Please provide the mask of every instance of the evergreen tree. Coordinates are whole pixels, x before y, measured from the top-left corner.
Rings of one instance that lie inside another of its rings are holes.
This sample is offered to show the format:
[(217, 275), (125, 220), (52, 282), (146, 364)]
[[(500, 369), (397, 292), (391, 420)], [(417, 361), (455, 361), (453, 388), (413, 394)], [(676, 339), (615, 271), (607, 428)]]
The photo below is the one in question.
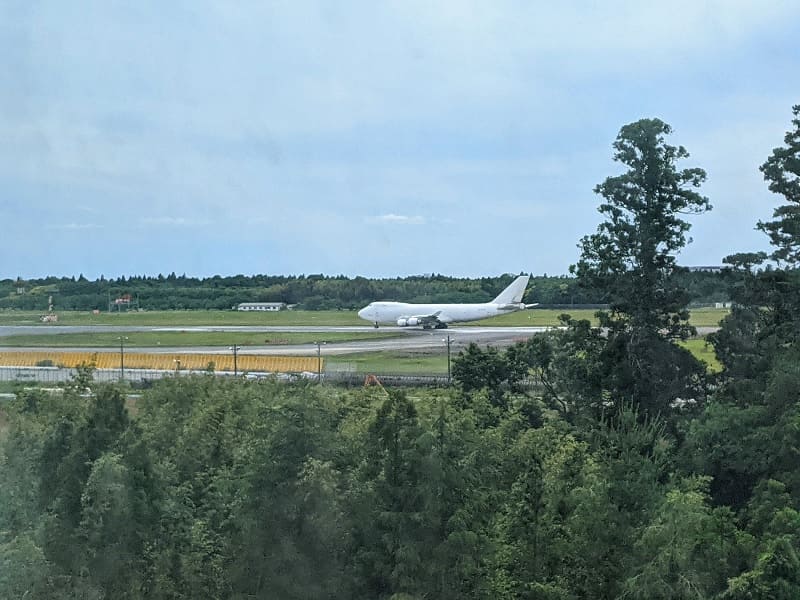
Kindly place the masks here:
[[(755, 268), (765, 257), (765, 253), (741, 253), (725, 259), (732, 267), (727, 275), (731, 280), (736, 307), (723, 322), (720, 331), (709, 336), (724, 367), (715, 400), (718, 404), (709, 408), (693, 426), (689, 444), (700, 452), (695, 461), (704, 472), (714, 476), (712, 486), (715, 499), (739, 507), (747, 503), (754, 488), (762, 481), (771, 478), (783, 481), (794, 491), (799, 482), (793, 448), (797, 442), (797, 389), (800, 384), (800, 370), (797, 366), (800, 350), (800, 273), (797, 268), (800, 237), (798, 203), (800, 196), (798, 180), (800, 141), (800, 118), (792, 120), (796, 128), (785, 135), (786, 147), (776, 148), (761, 168), (771, 190), (785, 197), (787, 204), (775, 210), (773, 222), (758, 224), (769, 236), (774, 248), (771, 257), (790, 268)], [(795, 106), (794, 115), (800, 117), (800, 107)]]
[(484, 389), (488, 390), (490, 400), (494, 406), (502, 410), (507, 409), (507, 402), (506, 393), (517, 389), (519, 382), (525, 378), (531, 366), (529, 357), (525, 355), (524, 346), (516, 345), (503, 352), (491, 346), (483, 349), (473, 342), (464, 350), (459, 352), (453, 361), (452, 374), (454, 380), (466, 394)]
[(669, 600), (711, 598), (725, 590), (727, 579), (737, 573), (740, 538), (731, 510), (724, 508), (711, 508), (708, 504), (705, 480), (685, 480), (682, 486), (669, 492), (650, 523), (643, 528), (634, 548), (635, 559), (631, 568), (631, 573), (625, 583), (624, 597), (646, 600)]
[(769, 184), (770, 191), (783, 196), (787, 203), (775, 209), (773, 213), (773, 222), (758, 222), (758, 227), (769, 235), (772, 244), (775, 248), (771, 258), (796, 266), (800, 266), (800, 105), (795, 105), (792, 110), (794, 117), (792, 121), (794, 129), (786, 133), (784, 140), (786, 146), (774, 149), (772, 154), (760, 168)]
[(355, 559), (361, 577), (366, 584), (365, 596), (376, 598), (389, 598), (396, 594), (416, 594), (421, 592), (425, 581), (426, 551), (431, 548), (433, 531), (425, 527), (425, 498), (422, 483), (426, 458), (424, 445), (419, 444), (423, 433), (416, 407), (402, 392), (391, 391), (376, 411), (368, 430), (368, 457), (361, 473), (362, 499), (369, 507), (369, 521), (359, 524), (355, 533), (356, 554)]
[(607, 340), (600, 359), (606, 366), (604, 386), (613, 402), (634, 402), (643, 407), (645, 413), (665, 412), (678, 399), (694, 398), (701, 392), (698, 380), (703, 370), (690, 354), (670, 342), (675, 339), (684, 339), (695, 331), (688, 323), (688, 295), (677, 278), (676, 254), (686, 245), (689, 222), (680, 217), (685, 214), (699, 214), (711, 209), (708, 200), (695, 191), (705, 179), (705, 172), (698, 168), (678, 169), (676, 163), (690, 155), (682, 146), (675, 147), (666, 143), (665, 136), (672, 132), (671, 126), (657, 119), (644, 119), (622, 127), (614, 145), (614, 159), (628, 168), (622, 175), (608, 178), (594, 190), (604, 198), (598, 210), (608, 219), (600, 224), (596, 233), (581, 239), (581, 259), (572, 268), (582, 286), (603, 292), (611, 309), (599, 313), (601, 326), (607, 329)]

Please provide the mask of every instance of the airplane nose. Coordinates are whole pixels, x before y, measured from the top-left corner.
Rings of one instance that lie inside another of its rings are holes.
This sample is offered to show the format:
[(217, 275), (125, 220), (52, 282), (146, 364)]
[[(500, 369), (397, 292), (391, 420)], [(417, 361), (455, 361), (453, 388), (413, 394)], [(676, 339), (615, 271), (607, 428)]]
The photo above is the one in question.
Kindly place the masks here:
[(367, 308), (362, 308), (364, 309), (359, 310), (357, 314), (359, 318), (360, 317), (362, 319), (368, 320), (368, 318), (366, 315)]

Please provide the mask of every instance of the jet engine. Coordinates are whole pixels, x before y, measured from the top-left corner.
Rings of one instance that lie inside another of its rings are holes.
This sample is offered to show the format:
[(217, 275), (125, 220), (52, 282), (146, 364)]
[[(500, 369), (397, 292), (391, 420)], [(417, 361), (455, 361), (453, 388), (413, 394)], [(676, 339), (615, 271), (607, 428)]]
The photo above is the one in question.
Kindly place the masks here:
[(418, 325), (420, 321), (417, 317), (402, 317), (397, 319), (397, 325), (401, 327), (410, 326), (414, 326)]

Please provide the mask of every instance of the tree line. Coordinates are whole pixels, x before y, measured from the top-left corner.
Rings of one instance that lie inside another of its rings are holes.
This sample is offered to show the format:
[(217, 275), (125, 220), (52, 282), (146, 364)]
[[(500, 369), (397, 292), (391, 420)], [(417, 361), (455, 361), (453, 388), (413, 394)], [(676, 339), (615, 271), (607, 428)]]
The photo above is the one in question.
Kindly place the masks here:
[[(0, 309), (46, 310), (51, 295), (57, 310), (107, 310), (114, 300), (128, 294), (139, 308), (150, 310), (227, 310), (242, 302), (282, 302), (309, 310), (358, 309), (375, 300), (390, 300), (425, 303), (452, 302), (486, 302), (495, 297), (516, 276), (509, 274), (495, 277), (461, 278), (433, 275), (377, 279), (357, 277), (314, 275), (286, 276), (263, 275), (197, 278), (172, 273), (166, 276), (138, 276), (91, 280), (82, 277), (50, 277), (26, 280), (8, 279), (0, 280)], [(567, 275), (555, 276), (542, 275), (531, 277), (525, 302), (553, 305), (603, 304), (608, 301), (602, 291), (579, 286), (575, 277)], [(685, 271), (680, 274), (694, 302), (703, 303), (721, 302), (730, 300), (727, 281), (720, 273)]]
[[(698, 191), (706, 175), (700, 168), (678, 169), (687, 152), (666, 142), (670, 126), (654, 118), (623, 126), (615, 143), (615, 157), (628, 171), (597, 186), (605, 222), (581, 241), (581, 258), (572, 271), (579, 283), (607, 293), (610, 307), (600, 312), (601, 327), (563, 315), (563, 327), (502, 350), (470, 346), (453, 361), (453, 388), (404, 392), (374, 387), (350, 390), (309, 383), (248, 382), (209, 375), (163, 379), (128, 410), (120, 387), (94, 384), (88, 367), (59, 395), (23, 389), (8, 406), (0, 460), (0, 596), (48, 598), (350, 598), (406, 600), (427, 598), (788, 600), (800, 597), (800, 344), (800, 108), (796, 106), (793, 129), (761, 168), (770, 188), (785, 199), (770, 221), (757, 224), (771, 238), (772, 253), (741, 253), (727, 258), (735, 306), (711, 341), (725, 369), (714, 376), (676, 342), (693, 334), (686, 310), (688, 295), (676, 275), (675, 256), (687, 242), (684, 214), (709, 211), (709, 201)], [(538, 392), (522, 390), (518, 382), (532, 375), (541, 382)], [(779, 266), (761, 268), (767, 258)]]

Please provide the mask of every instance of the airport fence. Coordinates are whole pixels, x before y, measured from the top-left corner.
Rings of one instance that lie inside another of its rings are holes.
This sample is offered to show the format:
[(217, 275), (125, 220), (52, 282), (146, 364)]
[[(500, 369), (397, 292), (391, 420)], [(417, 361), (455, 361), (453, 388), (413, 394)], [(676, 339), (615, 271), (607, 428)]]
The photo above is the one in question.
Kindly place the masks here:
[[(62, 367), (16, 367), (0, 366), (0, 381), (7, 382), (29, 382), (58, 384), (70, 381), (77, 375), (77, 369)], [(179, 370), (153, 369), (130, 369), (126, 367), (124, 373), (124, 380), (133, 384), (155, 381), (162, 378), (172, 376), (184, 376), (206, 374), (227, 377), (234, 377), (234, 372), (183, 369)], [(301, 378), (317, 380), (317, 373), (306, 371), (297, 373), (255, 372), (240, 373), (240, 376), (250, 379), (263, 379), (272, 378), (289, 381)], [(120, 369), (95, 369), (92, 374), (95, 381), (107, 383), (120, 381), (122, 374)]]
[[(56, 384), (71, 381), (77, 374), (77, 369), (64, 367), (6, 367), (0, 367), (0, 381), (9, 382), (31, 382)], [(137, 383), (156, 380), (171, 375), (182, 375), (196, 373), (192, 371), (184, 371), (149, 369), (125, 369), (124, 376), (126, 381)], [(95, 380), (101, 382), (112, 382), (120, 380), (121, 373), (119, 369), (97, 369), (92, 373)]]
[[(77, 374), (77, 369), (62, 367), (46, 367), (0, 366), (0, 381), (7, 382), (57, 384), (73, 380)], [(183, 376), (203, 374), (232, 377), (233, 372), (217, 371), (212, 372), (201, 370), (132, 369), (125, 368), (123, 380), (135, 384), (144, 384), (171, 376)], [(393, 387), (447, 387), (451, 384), (446, 375), (374, 374), (383, 385)], [(351, 387), (359, 387), (364, 385), (369, 376), (363, 373), (335, 371), (322, 373), (321, 383)], [(273, 379), (284, 381), (294, 381), (301, 379), (317, 380), (318, 373), (310, 371), (295, 373), (251, 372), (240, 375), (250, 380)], [(94, 369), (93, 376), (95, 381), (107, 383), (120, 381), (122, 374), (120, 369)], [(519, 383), (520, 388), (529, 390), (539, 388), (539, 383), (531, 378)]]
[[(364, 385), (372, 377), (376, 377), (384, 386), (399, 387), (447, 387), (454, 383), (445, 375), (384, 374), (376, 373), (372, 374), (338, 371), (332, 372), (328, 371), (322, 374), (322, 383), (355, 387)], [(540, 388), (541, 384), (535, 379), (529, 378), (518, 383), (519, 389), (532, 390)]]
[(0, 365), (15, 367), (52, 367), (73, 368), (83, 364), (92, 364), (100, 370), (110, 370), (119, 369), (122, 361), (126, 369), (163, 371), (170, 372), (175, 370), (220, 371), (257, 372), (314, 372), (324, 368), (324, 358), (296, 356), (275, 356), (238, 353), (235, 364), (233, 354), (191, 353), (162, 353), (129, 351), (124, 354), (117, 352), (55, 351), (22, 350), (0, 352)]

